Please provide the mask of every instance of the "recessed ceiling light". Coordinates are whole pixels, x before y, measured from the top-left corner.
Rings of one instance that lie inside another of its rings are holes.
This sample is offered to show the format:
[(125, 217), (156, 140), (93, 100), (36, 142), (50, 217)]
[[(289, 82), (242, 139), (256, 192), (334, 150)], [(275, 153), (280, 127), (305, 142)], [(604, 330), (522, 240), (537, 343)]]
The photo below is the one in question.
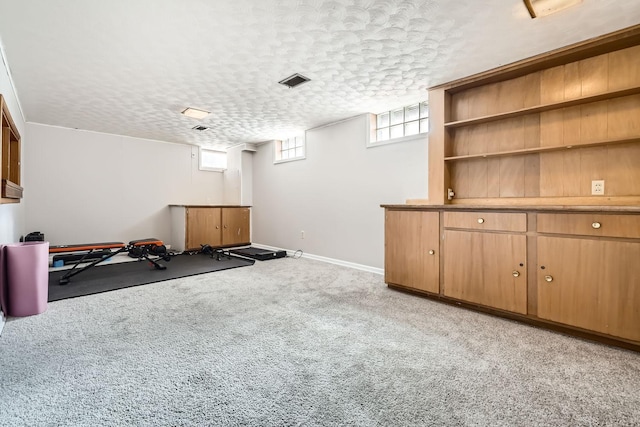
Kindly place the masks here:
[(532, 18), (548, 15), (559, 11), (582, 2), (582, 0), (523, 0)]
[(282, 84), (290, 88), (292, 88), (304, 83), (305, 83), (311, 80), (310, 79), (297, 73), (296, 73), (278, 82), (280, 84)]
[(210, 113), (211, 112), (195, 108), (189, 107), (184, 110), (181, 113), (186, 116), (198, 119), (202, 119), (209, 115)]

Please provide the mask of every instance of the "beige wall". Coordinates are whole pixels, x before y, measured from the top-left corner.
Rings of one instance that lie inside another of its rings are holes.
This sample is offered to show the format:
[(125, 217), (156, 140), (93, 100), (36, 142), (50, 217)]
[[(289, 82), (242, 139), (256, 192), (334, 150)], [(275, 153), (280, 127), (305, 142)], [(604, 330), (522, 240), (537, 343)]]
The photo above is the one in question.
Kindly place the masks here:
[[(380, 204), (391, 203), (404, 203), (407, 198), (427, 198), (427, 138), (366, 149), (366, 115), (342, 122), (306, 132), (307, 152), (305, 160), (273, 165), (273, 143), (260, 145), (253, 159), (253, 243), (293, 250), (301, 249), (309, 254), (381, 269), (384, 264), (384, 214)], [(301, 231), (305, 231), (305, 239), (300, 239)]]
[(161, 142), (29, 123), (27, 127), (28, 146), (23, 155), (30, 166), (24, 177), (25, 193), (30, 194), (26, 214), (26, 228), (30, 231), (41, 231), (52, 244), (67, 244), (108, 241), (124, 241), (152, 237), (171, 243), (169, 204), (218, 204), (223, 202), (223, 174), (219, 172), (199, 171), (198, 166), (198, 149), (194, 146)]

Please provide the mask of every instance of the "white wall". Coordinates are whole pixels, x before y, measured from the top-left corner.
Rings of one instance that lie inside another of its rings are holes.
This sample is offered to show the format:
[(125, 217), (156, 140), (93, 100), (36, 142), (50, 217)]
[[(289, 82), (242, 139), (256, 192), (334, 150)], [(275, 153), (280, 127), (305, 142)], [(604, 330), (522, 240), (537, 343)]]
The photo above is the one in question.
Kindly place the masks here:
[(241, 201), (242, 172), (241, 151), (240, 147), (232, 147), (227, 150), (227, 169), (223, 172), (224, 186), (224, 203), (230, 205), (240, 205)]
[(223, 178), (220, 172), (199, 171), (198, 166), (198, 149), (194, 146), (177, 144), (28, 123), (27, 128), (28, 145), (23, 152), (23, 157), (29, 166), (24, 176), (25, 192), (29, 196), (26, 211), (26, 231), (41, 231), (52, 245), (110, 241), (124, 241), (152, 237), (171, 243), (169, 204), (219, 204), (223, 202)]
[[(405, 203), (407, 198), (426, 198), (428, 189), (427, 174), (427, 138), (366, 149), (367, 116), (363, 115), (350, 120), (306, 132), (307, 154), (304, 160), (273, 165), (273, 143), (261, 144), (253, 160), (253, 243), (293, 250), (301, 249), (306, 253), (376, 268), (384, 268), (384, 213), (379, 204)], [(301, 239), (303, 229), (306, 237)]]
[[(24, 197), (20, 203), (6, 204), (0, 204), (0, 244), (5, 243), (17, 242), (24, 231), (24, 203), (29, 194), (25, 192)], [(0, 93), (4, 97), (13, 120), (21, 136), (21, 144), (23, 152), (29, 143), (25, 135), (25, 121), (22, 115), (9, 73), (8, 68), (4, 62), (4, 56), (2, 53), (1, 41), (0, 43), (0, 76)], [(25, 161), (23, 156), (21, 167), (22, 176), (20, 181), (24, 188), (24, 178), (25, 170), (29, 168), (29, 163)]]
[(230, 205), (237, 205), (250, 206), (252, 203), (252, 160), (255, 149), (247, 146), (251, 144), (242, 144), (227, 149), (227, 168), (224, 174), (224, 203)]
[(253, 205), (253, 163), (254, 151), (241, 151), (241, 173), (242, 179), (240, 191), (240, 205)]

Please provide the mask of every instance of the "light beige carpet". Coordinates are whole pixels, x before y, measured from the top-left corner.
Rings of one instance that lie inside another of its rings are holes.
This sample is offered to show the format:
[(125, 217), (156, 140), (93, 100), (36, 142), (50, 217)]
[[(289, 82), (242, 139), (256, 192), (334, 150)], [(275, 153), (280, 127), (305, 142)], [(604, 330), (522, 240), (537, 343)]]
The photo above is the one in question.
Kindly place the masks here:
[(5, 426), (345, 426), (458, 426), (550, 426), (640, 425), (640, 355), (388, 290), (382, 276), (304, 259), (289, 258), (256, 263), (252, 267), (217, 272), (51, 303), (46, 314), (27, 318), (10, 318), (0, 339), (0, 425)]

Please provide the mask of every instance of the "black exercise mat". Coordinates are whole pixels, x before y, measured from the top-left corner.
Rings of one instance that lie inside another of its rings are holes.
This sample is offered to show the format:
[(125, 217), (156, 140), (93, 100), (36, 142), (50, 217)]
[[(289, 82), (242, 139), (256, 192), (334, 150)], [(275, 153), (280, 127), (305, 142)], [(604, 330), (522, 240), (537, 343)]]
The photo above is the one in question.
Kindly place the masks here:
[(170, 262), (160, 262), (167, 266), (167, 270), (157, 270), (146, 261), (134, 261), (93, 267), (71, 278), (69, 283), (65, 285), (59, 285), (59, 278), (65, 274), (68, 270), (62, 270), (49, 273), (48, 300), (49, 302), (104, 292), (183, 277), (245, 266), (253, 265), (256, 261), (233, 256), (229, 260), (226, 256), (219, 261), (207, 255), (201, 254), (191, 255), (181, 254), (172, 258)]

